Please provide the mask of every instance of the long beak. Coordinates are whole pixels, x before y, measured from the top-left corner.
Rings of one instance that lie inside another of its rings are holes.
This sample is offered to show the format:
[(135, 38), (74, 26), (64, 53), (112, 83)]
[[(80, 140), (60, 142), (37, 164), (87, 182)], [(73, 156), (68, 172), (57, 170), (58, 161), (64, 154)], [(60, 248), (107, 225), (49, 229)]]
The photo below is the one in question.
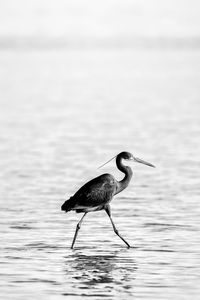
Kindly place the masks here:
[(147, 162), (141, 159), (134, 157), (133, 156), (133, 160), (136, 162), (144, 164), (148, 166), (156, 168), (155, 167), (155, 166), (150, 163)]

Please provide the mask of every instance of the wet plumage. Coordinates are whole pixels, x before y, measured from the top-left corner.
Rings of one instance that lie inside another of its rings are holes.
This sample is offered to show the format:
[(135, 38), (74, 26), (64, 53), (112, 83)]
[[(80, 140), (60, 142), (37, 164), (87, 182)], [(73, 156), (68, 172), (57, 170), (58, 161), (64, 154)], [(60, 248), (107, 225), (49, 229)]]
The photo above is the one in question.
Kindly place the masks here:
[(62, 210), (68, 211), (70, 210), (74, 210), (77, 212), (86, 212), (99, 210), (103, 209), (103, 207), (111, 201), (116, 192), (116, 186), (117, 186), (115, 178), (112, 175), (108, 174), (104, 174), (95, 178), (88, 182), (84, 185), (67, 201), (62, 205)]

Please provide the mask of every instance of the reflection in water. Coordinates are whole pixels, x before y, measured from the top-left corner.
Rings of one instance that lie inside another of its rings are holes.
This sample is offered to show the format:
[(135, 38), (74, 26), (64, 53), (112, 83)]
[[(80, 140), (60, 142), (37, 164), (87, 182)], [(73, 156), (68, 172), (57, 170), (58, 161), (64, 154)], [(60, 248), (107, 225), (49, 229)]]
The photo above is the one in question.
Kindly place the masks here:
[[(87, 290), (87, 295), (111, 296), (118, 291), (122, 291), (128, 294), (133, 292), (133, 281), (135, 277), (136, 266), (134, 261), (130, 258), (121, 256), (119, 250), (111, 254), (93, 255), (88, 254), (88, 255), (78, 252), (73, 254), (67, 258), (65, 271), (67, 276), (67, 282), (73, 281), (73, 285), (77, 293), (77, 284), (80, 292), (81, 291), (80, 295), (85, 294), (83, 290)], [(71, 294), (71, 291), (67, 291), (64, 295)]]

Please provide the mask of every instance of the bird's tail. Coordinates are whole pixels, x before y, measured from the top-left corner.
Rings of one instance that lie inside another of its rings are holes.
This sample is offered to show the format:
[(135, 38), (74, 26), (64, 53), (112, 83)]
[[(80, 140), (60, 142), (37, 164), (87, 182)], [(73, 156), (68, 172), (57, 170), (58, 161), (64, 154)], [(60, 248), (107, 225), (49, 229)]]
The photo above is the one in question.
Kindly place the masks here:
[(73, 207), (74, 205), (74, 198), (72, 197), (70, 197), (70, 199), (66, 201), (62, 204), (61, 209), (62, 210), (66, 212), (70, 211)]

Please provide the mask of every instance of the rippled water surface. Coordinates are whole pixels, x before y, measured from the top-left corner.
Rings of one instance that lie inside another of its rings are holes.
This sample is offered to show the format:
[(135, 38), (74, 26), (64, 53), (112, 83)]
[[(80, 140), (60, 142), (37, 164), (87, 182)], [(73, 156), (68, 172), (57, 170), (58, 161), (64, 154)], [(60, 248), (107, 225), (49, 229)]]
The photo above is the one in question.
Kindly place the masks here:
[[(200, 98), (200, 55), (198, 50), (118, 49), (73, 51), (65, 49), (58, 51), (13, 51), (0, 53), (0, 169), (1, 203), (0, 219), (1, 247), (0, 270), (1, 299), (14, 299), (173, 299), (198, 299), (200, 291), (200, 206), (199, 202), (200, 186)], [(119, 180), (123, 176), (116, 169), (114, 161), (99, 170), (97, 167), (122, 150), (127, 150), (139, 157), (156, 165), (156, 169), (140, 165), (132, 164), (134, 175), (130, 185), (112, 201), (112, 214), (117, 228), (133, 247), (128, 250), (114, 233), (106, 213), (102, 211), (88, 214), (83, 223), (74, 250), (70, 249), (76, 224), (82, 215), (71, 212), (66, 214), (60, 211), (61, 204), (67, 199), (86, 181), (104, 172), (110, 172)]]

